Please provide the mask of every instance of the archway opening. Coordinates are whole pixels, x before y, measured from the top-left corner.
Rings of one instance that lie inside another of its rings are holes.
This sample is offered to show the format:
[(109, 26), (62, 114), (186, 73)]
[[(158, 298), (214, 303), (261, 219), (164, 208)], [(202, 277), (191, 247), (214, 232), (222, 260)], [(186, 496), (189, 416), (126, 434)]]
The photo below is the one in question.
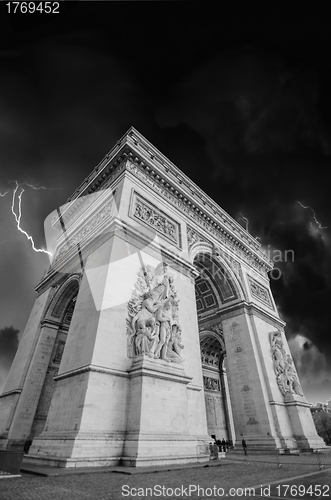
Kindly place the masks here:
[(79, 284), (75, 279), (67, 288), (56, 303), (52, 312), (52, 317), (59, 316), (58, 329), (49, 363), (38, 402), (30, 434), (31, 439), (37, 437), (44, 431), (47, 417), (49, 410), (54, 389), (56, 383), (54, 379), (58, 373), (66, 342), (69, 329), (77, 299)]
[(235, 442), (234, 428), (227, 377), (226, 347), (222, 330), (222, 315), (227, 308), (240, 300), (239, 290), (230, 274), (223, 265), (207, 253), (201, 253), (196, 256), (194, 263), (199, 273), (195, 283), (196, 301), (200, 339), (201, 360), (208, 434), (213, 438), (231, 442)]
[(207, 424), (208, 434), (216, 439), (223, 440), (231, 440), (231, 433), (229, 427), (229, 423), (228, 406), (223, 367), (225, 352), (219, 340), (215, 335), (206, 333), (201, 334), (200, 343), (202, 368)]

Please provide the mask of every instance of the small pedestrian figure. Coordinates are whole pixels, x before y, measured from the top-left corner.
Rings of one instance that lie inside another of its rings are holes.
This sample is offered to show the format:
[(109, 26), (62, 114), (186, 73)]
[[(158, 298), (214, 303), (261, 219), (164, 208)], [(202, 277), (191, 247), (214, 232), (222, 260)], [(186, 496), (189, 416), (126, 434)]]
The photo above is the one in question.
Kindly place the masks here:
[(245, 455), (247, 455), (247, 445), (245, 440), (243, 438), (242, 443), (242, 445), (244, 452)]
[(226, 450), (228, 453), (229, 447), (229, 442), (227, 439), (225, 443), (226, 445)]
[(27, 454), (29, 453), (29, 450), (31, 446), (32, 442), (31, 437), (30, 439), (30, 435), (25, 442), (24, 447), (24, 453)]
[(225, 452), (226, 452), (226, 443), (223, 437), (221, 444), (222, 444), (222, 451)]
[(217, 446), (218, 444), (219, 452), (223, 451), (222, 450), (222, 448), (221, 444), (222, 444), (220, 439), (217, 439), (216, 442)]
[(213, 445), (213, 458), (214, 460), (218, 460), (218, 456), (219, 450), (217, 443), (216, 442), (216, 440)]
[(211, 442), (209, 443), (210, 459), (213, 460), (218, 460), (218, 447), (215, 441), (214, 443)]

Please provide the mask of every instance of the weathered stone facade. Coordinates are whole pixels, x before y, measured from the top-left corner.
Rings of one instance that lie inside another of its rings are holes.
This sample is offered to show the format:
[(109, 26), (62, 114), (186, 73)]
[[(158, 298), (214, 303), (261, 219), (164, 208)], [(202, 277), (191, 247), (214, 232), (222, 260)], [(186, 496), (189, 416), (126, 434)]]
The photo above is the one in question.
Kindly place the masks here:
[(285, 324), (279, 317), (271, 292), (267, 273), (273, 266), (261, 249), (260, 244), (139, 133), (132, 127), (93, 171), (66, 203), (47, 218), (45, 227), (47, 244), (53, 255), (51, 267), (36, 288), (37, 297), (0, 401), (0, 449), (21, 447), (27, 437), (34, 437), (28, 459), (34, 462), (69, 467), (115, 464), (144, 465), (203, 461), (208, 459), (205, 444), (214, 435), (240, 444), (243, 436), (251, 449), (309, 449), (324, 446), (318, 437), (292, 361), (284, 333)]

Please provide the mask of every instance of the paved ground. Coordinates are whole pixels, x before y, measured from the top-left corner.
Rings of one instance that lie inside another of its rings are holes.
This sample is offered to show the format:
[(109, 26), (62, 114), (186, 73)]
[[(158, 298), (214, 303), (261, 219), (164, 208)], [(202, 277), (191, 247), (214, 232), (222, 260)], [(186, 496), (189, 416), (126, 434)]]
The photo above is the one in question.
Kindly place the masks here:
[[(44, 477), (23, 473), (20, 478), (8, 478), (0, 481), (0, 500), (107, 500), (131, 498), (155, 498), (159, 499), (174, 498), (208, 498), (215, 499), (224, 496), (231, 498), (243, 498), (251, 496), (257, 500), (268, 498), (301, 498), (306, 499), (329, 498), (331, 494), (331, 468), (320, 472), (317, 465), (290, 464), (279, 467), (274, 463), (259, 463), (255, 461), (230, 460), (226, 459), (218, 463), (211, 463), (206, 467), (187, 467), (171, 471), (165, 470), (150, 472), (146, 470), (140, 472), (135, 469), (134, 474), (128, 474), (126, 469), (117, 468), (117, 472), (106, 471), (77, 473), (73, 474), (63, 471), (57, 476)], [(292, 486), (292, 493), (290, 487), (285, 491), (286, 485), (302, 485), (295, 490)], [(255, 493), (244, 489), (252, 486), (256, 486)], [(229, 488), (242, 488), (235, 492)], [(261, 495), (261, 484), (265, 485)], [(290, 480), (295, 477), (299, 478)]]

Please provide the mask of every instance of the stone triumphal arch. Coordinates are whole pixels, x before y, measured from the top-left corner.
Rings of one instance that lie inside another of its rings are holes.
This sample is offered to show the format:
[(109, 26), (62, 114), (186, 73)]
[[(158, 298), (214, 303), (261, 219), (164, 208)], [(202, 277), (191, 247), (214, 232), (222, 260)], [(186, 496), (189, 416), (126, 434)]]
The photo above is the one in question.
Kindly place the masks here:
[(212, 435), (233, 441), (238, 447), (244, 437), (250, 449), (310, 449), (324, 446), (315, 431), (308, 404), (303, 394), (284, 333), (285, 323), (280, 319), (271, 291), (267, 273), (273, 264), (261, 250), (260, 244), (135, 129), (131, 127), (63, 206), (53, 212), (45, 221), (46, 247), (52, 255), (51, 264), (43, 279), (36, 287), (37, 297), (24, 332), (3, 393), (0, 397), (0, 450), (20, 449), (29, 435), (33, 440), (28, 459), (35, 463), (72, 467), (114, 464), (141, 465), (207, 461), (206, 445)]

